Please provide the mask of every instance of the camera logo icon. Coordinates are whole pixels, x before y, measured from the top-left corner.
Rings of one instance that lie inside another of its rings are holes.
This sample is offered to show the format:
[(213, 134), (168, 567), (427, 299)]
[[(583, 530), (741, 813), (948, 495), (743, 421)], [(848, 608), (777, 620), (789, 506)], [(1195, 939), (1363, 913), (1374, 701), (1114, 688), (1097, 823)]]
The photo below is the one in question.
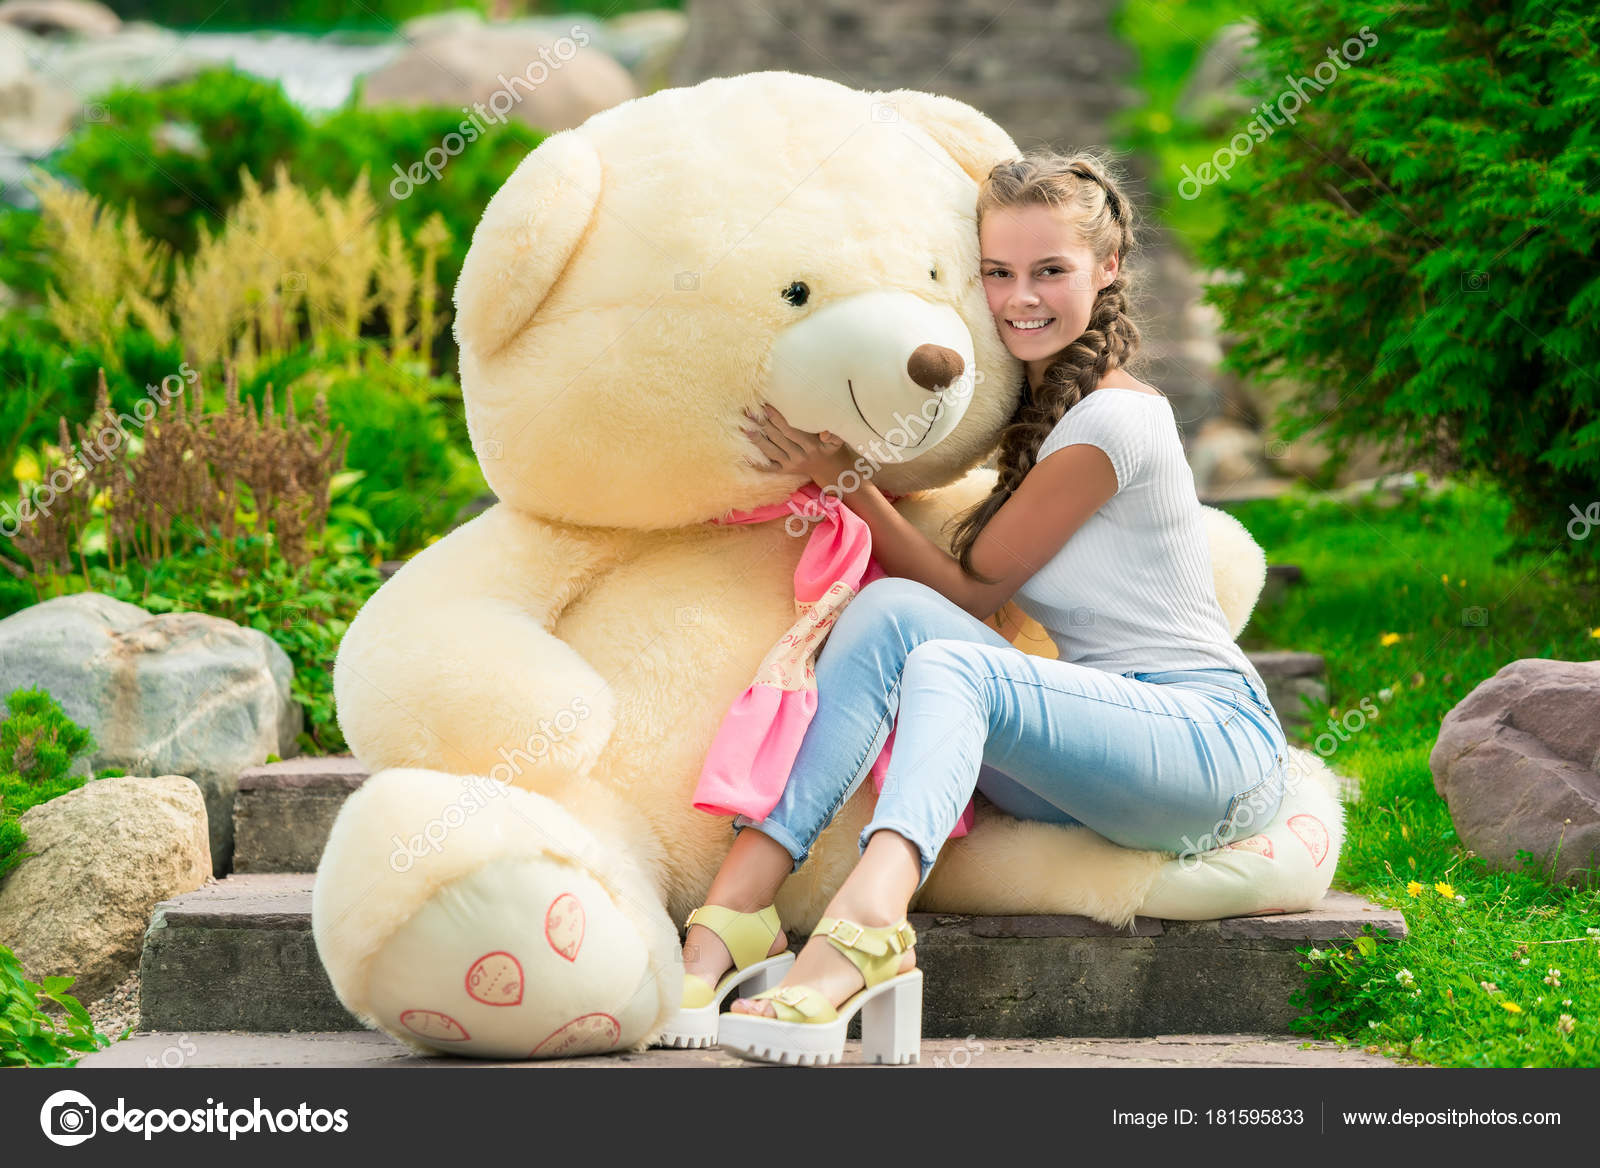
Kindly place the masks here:
[(43, 1134), (54, 1143), (63, 1146), (75, 1146), (94, 1136), (97, 1130), (97, 1108), (84, 1094), (74, 1090), (62, 1090), (50, 1095), (41, 1107), (40, 1121)]

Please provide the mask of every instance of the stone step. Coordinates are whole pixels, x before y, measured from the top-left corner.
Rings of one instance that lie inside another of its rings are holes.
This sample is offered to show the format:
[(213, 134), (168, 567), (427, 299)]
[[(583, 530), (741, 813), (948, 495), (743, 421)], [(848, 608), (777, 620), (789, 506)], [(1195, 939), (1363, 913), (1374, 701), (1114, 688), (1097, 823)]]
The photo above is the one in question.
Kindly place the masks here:
[(1309, 724), (1299, 698), (1306, 696), (1325, 704), (1329, 699), (1324, 658), (1316, 653), (1288, 650), (1254, 650), (1246, 654), (1265, 684), (1270, 700), (1291, 739), (1296, 730)]
[[(534, 1068), (607, 1067), (761, 1068), (720, 1049), (657, 1049), (567, 1059), (509, 1063), (444, 1056), (424, 1056), (384, 1034), (369, 1031), (264, 1033), (226, 1032), (139, 1032), (104, 1050), (86, 1056), (76, 1065), (94, 1068), (416, 1067), (471, 1068), (500, 1065)], [(1159, 1035), (1151, 1037), (1012, 1039), (990, 1037), (924, 1038), (919, 1067), (1238, 1067), (1281, 1068), (1330, 1067), (1395, 1068), (1408, 1065), (1361, 1048), (1288, 1036), (1244, 1033)], [(840, 1067), (861, 1063), (859, 1041), (849, 1041)]]
[[(1186, 1033), (1284, 1033), (1297, 1012), (1286, 1000), (1303, 983), (1296, 946), (1337, 944), (1371, 924), (1396, 942), (1406, 934), (1403, 915), (1335, 890), (1312, 912), (1192, 922), (1140, 918), (1130, 933), (1078, 916), (981, 916), (915, 913), (910, 918), (919, 935), (918, 960), (925, 973), (923, 1033), (930, 1038), (1132, 1036)], [(312, 874), (239, 874), (156, 906), (141, 960), (141, 1030), (183, 1032), (236, 1030), (258, 1032), (359, 1030), (337, 999), (316, 955), (310, 920)], [(790, 934), (796, 949), (805, 938)]]
[(250, 768), (240, 774), (234, 808), (234, 839), (233, 872), (250, 874), (316, 871), (334, 819), (346, 798), (368, 778), (366, 769), (351, 755), (334, 756), (307, 756)]

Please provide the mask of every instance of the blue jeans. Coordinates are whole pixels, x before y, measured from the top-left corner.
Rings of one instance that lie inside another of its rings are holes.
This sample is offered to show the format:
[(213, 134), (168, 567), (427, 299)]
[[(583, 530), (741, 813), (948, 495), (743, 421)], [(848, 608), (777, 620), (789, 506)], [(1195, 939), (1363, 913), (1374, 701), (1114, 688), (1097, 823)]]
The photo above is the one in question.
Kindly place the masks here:
[(1222, 846), (1251, 824), (1263, 825), (1275, 815), (1282, 800), (1287, 750), (1285, 734), (1268, 698), (1238, 670), (1213, 668), (1122, 674), (1028, 653), (936, 591), (910, 578), (885, 577), (868, 584), (843, 610), (816, 660), (817, 705), (780, 800), (764, 821), (735, 816), (733, 830), (754, 826), (789, 851), (797, 869), (838, 809), (866, 778), (892, 728), (896, 739), (874, 816), (859, 835), (860, 850), (878, 829), (894, 830), (915, 845), (921, 855), (920, 887), (975, 789), (1014, 818), (1084, 825), (1122, 847), (1191, 854)]

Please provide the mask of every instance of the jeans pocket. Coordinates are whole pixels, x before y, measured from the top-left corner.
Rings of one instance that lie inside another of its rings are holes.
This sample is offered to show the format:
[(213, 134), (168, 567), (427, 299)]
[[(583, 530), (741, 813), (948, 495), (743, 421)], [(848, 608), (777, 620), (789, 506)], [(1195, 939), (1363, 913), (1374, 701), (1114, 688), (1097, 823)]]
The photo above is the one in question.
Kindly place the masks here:
[(1275, 770), (1256, 784), (1235, 795), (1229, 803), (1218, 830), (1218, 845), (1225, 845), (1255, 833), (1268, 822), (1281, 802), (1281, 792), (1274, 798), (1274, 787), (1276, 776)]

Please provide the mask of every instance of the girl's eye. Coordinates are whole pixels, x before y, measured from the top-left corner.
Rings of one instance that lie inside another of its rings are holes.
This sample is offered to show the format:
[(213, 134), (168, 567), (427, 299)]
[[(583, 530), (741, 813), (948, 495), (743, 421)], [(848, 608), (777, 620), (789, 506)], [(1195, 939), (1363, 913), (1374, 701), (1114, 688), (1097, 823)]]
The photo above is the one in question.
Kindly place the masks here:
[(1051, 265), (1041, 270), (1045, 272), (1062, 272), (1064, 269)]

